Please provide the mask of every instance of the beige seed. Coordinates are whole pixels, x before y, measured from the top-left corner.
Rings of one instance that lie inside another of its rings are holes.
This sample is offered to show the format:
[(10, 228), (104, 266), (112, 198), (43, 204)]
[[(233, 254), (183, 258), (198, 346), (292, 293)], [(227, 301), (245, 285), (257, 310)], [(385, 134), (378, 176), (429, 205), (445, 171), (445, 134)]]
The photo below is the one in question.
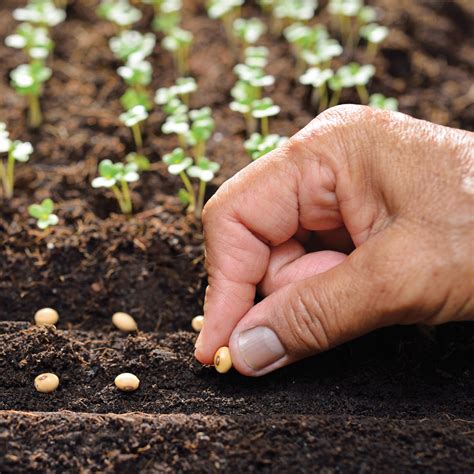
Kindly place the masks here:
[(191, 323), (192, 327), (196, 332), (200, 332), (203, 326), (204, 320), (204, 316), (202, 315), (198, 315), (193, 318)]
[(58, 312), (51, 308), (42, 308), (36, 312), (34, 316), (35, 324), (39, 326), (52, 325), (56, 324), (59, 318)]
[(37, 391), (43, 393), (49, 393), (54, 391), (58, 388), (59, 384), (59, 378), (55, 374), (51, 373), (44, 373), (37, 376), (34, 381), (34, 384)]
[(225, 373), (229, 371), (232, 367), (232, 361), (229, 348), (224, 346), (219, 348), (215, 354), (214, 359), (214, 365), (216, 370), (220, 373)]
[(137, 324), (133, 317), (126, 313), (122, 312), (118, 312), (112, 315), (112, 320), (113, 324), (121, 331), (126, 332), (130, 332), (137, 331)]
[(135, 391), (138, 387), (140, 382), (138, 378), (134, 374), (128, 373), (122, 373), (115, 378), (115, 384), (120, 390), (125, 391)]

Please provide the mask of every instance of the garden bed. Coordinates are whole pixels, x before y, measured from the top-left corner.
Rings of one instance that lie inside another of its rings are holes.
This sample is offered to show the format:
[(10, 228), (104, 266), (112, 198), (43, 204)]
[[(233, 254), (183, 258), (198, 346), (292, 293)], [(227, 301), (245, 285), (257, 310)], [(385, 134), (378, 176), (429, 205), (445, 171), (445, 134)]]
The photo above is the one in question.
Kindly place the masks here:
[[(198, 221), (186, 214), (177, 196), (179, 182), (168, 174), (160, 158), (178, 145), (176, 139), (159, 131), (165, 115), (157, 109), (149, 116), (144, 135), (144, 151), (154, 165), (132, 189), (135, 212), (130, 218), (120, 215), (115, 201), (90, 185), (101, 159), (121, 160), (134, 147), (131, 135), (117, 118), (122, 111), (119, 99), (126, 88), (115, 72), (118, 65), (107, 45), (114, 29), (95, 15), (96, 0), (71, 0), (66, 21), (52, 30), (56, 46), (50, 65), (54, 73), (43, 92), (44, 123), (37, 132), (27, 128), (24, 101), (9, 87), (9, 72), (21, 62), (21, 54), (2, 43), (17, 25), (10, 13), (23, 2), (3, 0), (0, 7), (0, 121), (5, 121), (12, 136), (32, 143), (35, 151), (27, 165), (18, 166), (14, 199), (0, 201), (0, 411), (0, 472), (41, 470), (169, 471), (193, 469), (207, 472), (226, 469), (279, 471), (310, 470), (316, 466), (347, 471), (436, 469), (470, 473), (474, 468), (474, 324), (449, 325), (427, 335), (416, 328), (388, 328), (258, 380), (246, 379), (234, 372), (223, 376), (194, 362), (190, 319), (201, 312), (206, 281), (203, 260), (202, 230)], [(376, 73), (370, 90), (399, 98), (400, 111), (442, 124), (472, 130), (474, 126), (474, 101), (472, 83), (474, 48), (470, 39), (474, 10), (469, 0), (398, 2), (379, 0), (371, 2), (381, 8), (381, 22), (392, 30), (375, 61)], [(217, 126), (207, 154), (223, 167), (207, 194), (250, 162), (244, 150), (245, 129), (242, 117), (229, 109), (229, 92), (236, 80), (232, 70), (236, 60), (220, 24), (208, 18), (199, 0), (186, 2), (183, 25), (195, 34), (189, 65), (200, 91), (191, 98), (192, 107), (212, 106)], [(272, 131), (289, 137), (313, 118), (308, 89), (294, 81), (294, 66), (286, 41), (265, 35), (263, 42), (270, 50), (268, 70), (277, 80), (268, 93), (283, 111), (271, 124)], [(59, 226), (43, 231), (36, 229), (26, 207), (49, 196), (57, 203)], [(171, 85), (175, 79), (171, 57), (158, 44), (150, 59), (154, 74), (152, 89)], [(132, 313), (141, 332), (127, 337), (112, 329), (111, 316), (116, 310)], [(57, 329), (29, 327), (36, 309), (52, 306), (61, 314)], [(53, 395), (34, 392), (33, 378), (43, 370), (57, 373), (62, 383)], [(113, 384), (114, 376), (127, 370), (139, 376), (142, 385), (135, 393), (119, 393)], [(153, 13), (147, 8), (137, 28), (146, 32)], [(265, 17), (250, 1), (244, 15)], [(355, 91), (345, 91), (342, 102), (358, 102)]]

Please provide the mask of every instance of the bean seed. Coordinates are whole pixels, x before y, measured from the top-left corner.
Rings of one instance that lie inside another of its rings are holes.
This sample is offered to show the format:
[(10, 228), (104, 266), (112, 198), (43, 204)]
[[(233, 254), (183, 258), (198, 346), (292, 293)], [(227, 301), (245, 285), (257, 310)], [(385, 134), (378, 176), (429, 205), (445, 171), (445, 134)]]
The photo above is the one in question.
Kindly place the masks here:
[(118, 312), (112, 315), (112, 320), (113, 324), (121, 331), (126, 332), (130, 332), (137, 331), (137, 324), (133, 317), (126, 313), (122, 312)]
[(115, 378), (115, 384), (120, 390), (125, 391), (135, 391), (138, 387), (140, 382), (138, 378), (134, 374), (128, 373), (122, 373)]
[(216, 370), (220, 373), (225, 373), (229, 371), (232, 367), (232, 361), (230, 353), (229, 348), (225, 346), (219, 348), (215, 354), (214, 359), (214, 365)]
[(198, 315), (193, 318), (191, 323), (192, 327), (196, 332), (200, 332), (203, 326), (204, 320), (204, 316), (202, 315)]
[(35, 324), (38, 326), (52, 325), (56, 324), (59, 318), (58, 312), (51, 308), (42, 308), (36, 312), (34, 316)]
[(55, 391), (59, 385), (59, 378), (55, 374), (51, 373), (44, 373), (37, 376), (34, 381), (34, 384), (37, 391), (43, 393), (49, 393)]

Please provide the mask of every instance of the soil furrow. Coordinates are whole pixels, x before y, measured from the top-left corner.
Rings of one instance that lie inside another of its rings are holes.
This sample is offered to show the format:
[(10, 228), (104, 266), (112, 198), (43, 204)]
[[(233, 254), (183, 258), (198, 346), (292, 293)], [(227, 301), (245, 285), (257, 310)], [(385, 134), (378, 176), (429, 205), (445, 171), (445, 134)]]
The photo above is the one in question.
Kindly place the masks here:
[(462, 420), (388, 420), (377, 418), (310, 416), (265, 417), (259, 416), (146, 415), (136, 413), (124, 415), (74, 413), (70, 412), (48, 413), (2, 412), (0, 417), (0, 465), (8, 472), (36, 472), (54, 470), (58, 472), (180, 472), (228, 472), (233, 469), (239, 472), (312, 472), (316, 466), (322, 472), (385, 472), (430, 471), (471, 472), (474, 468), (474, 437), (473, 424)]
[[(211, 368), (200, 366), (193, 358), (194, 334), (186, 332), (166, 333), (140, 333), (134, 336), (126, 336), (116, 331), (93, 332), (39, 328), (23, 323), (1, 323), (0, 328), (0, 409), (47, 411), (63, 410), (122, 413), (132, 411), (155, 413), (248, 414), (315, 414), (381, 416), (392, 418), (437, 418), (445, 414), (466, 419), (474, 419), (474, 380), (472, 373), (474, 346), (471, 333), (456, 325), (446, 327), (438, 334), (436, 342), (428, 340), (414, 329), (395, 328), (381, 331), (329, 352), (312, 358), (260, 379), (245, 378), (234, 372), (221, 376)], [(57, 373), (61, 381), (60, 388), (53, 394), (35, 393), (32, 380), (41, 372)], [(114, 377), (122, 372), (132, 372), (140, 378), (141, 386), (135, 393), (121, 393), (113, 384)]]

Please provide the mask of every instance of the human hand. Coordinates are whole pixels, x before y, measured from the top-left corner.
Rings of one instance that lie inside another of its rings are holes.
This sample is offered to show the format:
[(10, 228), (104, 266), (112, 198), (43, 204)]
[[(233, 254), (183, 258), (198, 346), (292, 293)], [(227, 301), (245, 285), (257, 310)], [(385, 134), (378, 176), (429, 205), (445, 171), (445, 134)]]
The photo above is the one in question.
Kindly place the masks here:
[[(200, 363), (211, 364), (216, 350), (223, 345), (229, 345), (235, 369), (244, 375), (259, 376), (313, 354), (323, 351), (380, 327), (396, 324), (441, 324), (449, 321), (473, 319), (474, 310), (474, 134), (421, 121), (402, 114), (348, 105), (332, 108), (319, 116), (284, 146), (251, 164), (223, 185), (205, 207), (203, 215), (209, 281), (204, 308), (204, 326), (197, 340), (195, 354)], [(307, 252), (304, 245), (316, 236), (323, 251)], [(257, 286), (265, 298), (254, 306)]]

